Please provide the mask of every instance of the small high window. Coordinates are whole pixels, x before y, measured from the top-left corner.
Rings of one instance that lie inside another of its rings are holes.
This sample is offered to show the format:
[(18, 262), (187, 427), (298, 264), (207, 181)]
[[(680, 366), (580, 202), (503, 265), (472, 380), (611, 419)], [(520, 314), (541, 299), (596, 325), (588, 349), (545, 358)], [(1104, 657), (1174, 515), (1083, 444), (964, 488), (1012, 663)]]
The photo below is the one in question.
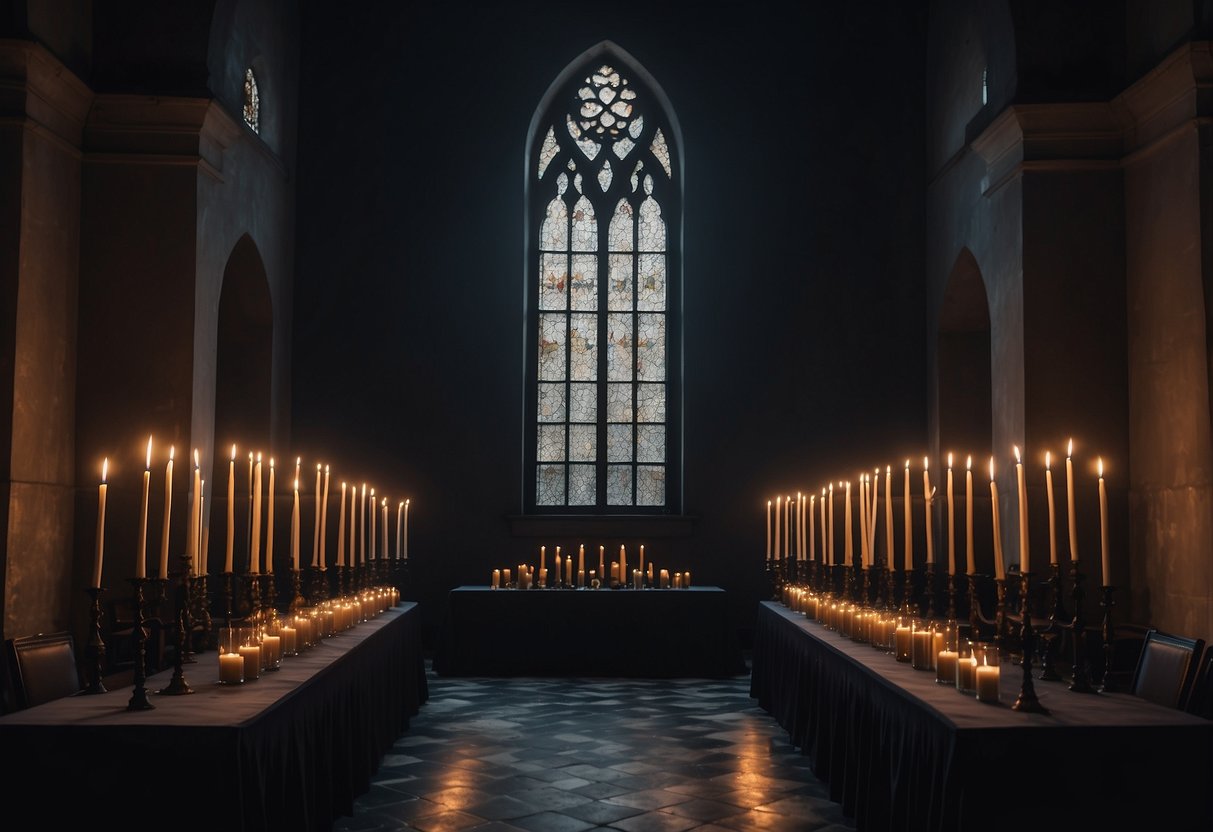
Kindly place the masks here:
[(260, 106), (258, 85), (252, 68), (248, 67), (245, 72), (244, 87), (243, 118), (246, 124), (255, 132), (259, 133), (260, 119)]

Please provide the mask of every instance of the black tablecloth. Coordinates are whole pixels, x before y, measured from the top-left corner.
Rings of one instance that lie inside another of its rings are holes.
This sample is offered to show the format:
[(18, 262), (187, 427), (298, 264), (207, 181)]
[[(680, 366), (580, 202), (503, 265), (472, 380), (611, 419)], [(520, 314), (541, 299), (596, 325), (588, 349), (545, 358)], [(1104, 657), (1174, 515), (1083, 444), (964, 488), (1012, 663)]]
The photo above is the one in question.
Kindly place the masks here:
[(608, 589), (592, 590), (493, 590), (486, 586), (463, 586), (449, 592), (445, 624), (434, 667), (442, 675), (524, 676), (723, 677), (747, 672), (735, 632), (731, 629), (727, 593), (718, 587), (659, 590)]
[[(218, 655), (208, 651), (183, 668), (194, 695), (150, 697), (156, 710), (127, 712), (131, 688), (61, 699), (0, 718), (0, 780), (10, 820), (19, 806), (33, 813), (39, 827), (75, 829), (99, 825), (196, 830), (330, 830), (337, 817), (352, 814), (354, 798), (366, 791), (381, 759), (428, 697), (417, 604), (407, 602), (282, 661), (282, 669), (236, 687), (218, 685)], [(171, 669), (148, 679), (149, 691), (164, 688), (173, 674)], [(31, 799), (34, 794), (50, 795), (50, 799)]]
[(1075, 694), (1058, 682), (1034, 682), (1041, 702), (1051, 710), (1047, 716), (1011, 710), (1022, 680), (1022, 667), (1003, 664), (1000, 704), (985, 704), (934, 681), (934, 672), (918, 671), (867, 645), (855, 643), (775, 603), (762, 602), (757, 616), (751, 684), (752, 696), (790, 732), (792, 742), (810, 756), (814, 772), (829, 784), (831, 795), (863, 830), (939, 830), (1124, 829), (1213, 830), (1213, 723), (1124, 694)]

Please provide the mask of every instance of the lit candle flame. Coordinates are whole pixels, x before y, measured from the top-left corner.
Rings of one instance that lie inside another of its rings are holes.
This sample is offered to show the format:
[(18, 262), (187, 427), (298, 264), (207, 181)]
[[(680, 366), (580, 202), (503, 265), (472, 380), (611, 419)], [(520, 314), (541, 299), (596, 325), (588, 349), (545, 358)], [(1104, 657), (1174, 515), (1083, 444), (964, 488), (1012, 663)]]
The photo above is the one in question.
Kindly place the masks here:
[(951, 468), (953, 465), (953, 455), (950, 451), (947, 458), (948, 460), (948, 468)]
[(170, 446), (170, 452), (169, 456), (170, 460), (174, 460), (175, 450), (175, 446)]
[[(236, 445), (234, 444), (232, 446), (231, 455), (231, 459), (234, 463), (234, 461), (236, 454)], [(250, 459), (251, 457), (251, 452), (250, 454)]]
[(910, 467), (910, 461), (911, 460), (907, 459), (905, 464), (905, 468), (908, 470)]
[(147, 447), (146, 464), (146, 468), (150, 470), (151, 457), (152, 447), (152, 438), (149, 434), (149, 438)]
[(199, 453), (198, 449), (194, 449), (194, 459), (196, 468), (200, 467), (199, 457)]
[(924, 470), (927, 470), (929, 465), (929, 461), (928, 457), (924, 456)]
[(1013, 446), (1017, 464), (1021, 462), (1021, 457), (1019, 447), (1016, 445)]
[(892, 475), (891, 474), (891, 465), (890, 465), (886, 467), (886, 476)]
[(326, 475), (329, 473), (329, 465), (326, 464), (324, 468), (324, 471)]
[(1098, 476), (1101, 480), (1103, 477), (1103, 466), (1102, 457), (1099, 457), (1097, 461)]
[(103, 459), (102, 475), (101, 479), (103, 484), (106, 481), (107, 477), (108, 461), (108, 457)]
[(408, 499), (405, 500), (405, 504), (407, 507), (410, 503), (410, 500)]
[(971, 470), (972, 464), (972, 459), (971, 454), (967, 456), (966, 464), (966, 468), (967, 470)]
[(403, 507), (406, 503), (408, 501), (401, 501), (399, 504), (398, 508), (401, 507)]
[(1072, 438), (1068, 440), (1067, 451), (1067, 457), (1071, 457), (1073, 449), (1073, 442)]
[(1049, 470), (1051, 465), (1051, 453), (1048, 451), (1046, 451), (1045, 460), (1045, 464), (1046, 470)]
[(262, 460), (262, 455), (259, 451), (256, 456), (256, 460), (259, 464)]
[(994, 473), (994, 457), (991, 455), (989, 464), (990, 476), (991, 481), (994, 481), (995, 478)]
[(297, 477), (294, 481), (294, 490), (298, 492), (298, 480)]

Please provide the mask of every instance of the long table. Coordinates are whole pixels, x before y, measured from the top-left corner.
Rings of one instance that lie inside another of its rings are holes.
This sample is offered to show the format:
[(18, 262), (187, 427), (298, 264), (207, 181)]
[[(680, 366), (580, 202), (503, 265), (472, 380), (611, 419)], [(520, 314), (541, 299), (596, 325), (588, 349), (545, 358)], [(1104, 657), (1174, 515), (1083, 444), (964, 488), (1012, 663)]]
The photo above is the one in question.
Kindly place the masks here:
[(693, 587), (685, 589), (570, 589), (494, 590), (486, 586), (460, 586), (449, 593), (444, 627), (433, 667), (442, 676), (483, 676), (724, 677), (747, 672), (731, 619), (727, 593), (719, 587)]
[[(417, 604), (404, 603), (282, 661), (281, 669), (235, 687), (218, 684), (218, 657), (213, 651), (196, 656), (196, 663), (184, 665), (184, 677), (195, 693), (182, 696), (149, 694), (154, 710), (127, 712), (130, 687), (65, 698), (0, 717), (0, 782), (7, 797), (4, 814), (11, 819), (18, 806), (33, 813), (46, 828), (87, 828), (103, 818), (111, 825), (228, 830), (330, 830), (337, 817), (352, 814), (354, 798), (367, 791), (382, 758), (428, 697)], [(166, 687), (174, 671), (168, 670), (147, 679), (149, 692)]]
[(935, 673), (916, 670), (865, 644), (859, 644), (773, 602), (761, 602), (757, 616), (751, 678), (751, 694), (788, 731), (792, 742), (810, 757), (812, 767), (860, 830), (935, 830), (1124, 829), (1213, 830), (1213, 723), (1127, 694), (1081, 694), (1070, 692), (1064, 683), (1035, 681), (1035, 689), (1048, 715), (1012, 711), (1022, 679), (1021, 666), (1002, 665), (1000, 703), (986, 704), (935, 682)]

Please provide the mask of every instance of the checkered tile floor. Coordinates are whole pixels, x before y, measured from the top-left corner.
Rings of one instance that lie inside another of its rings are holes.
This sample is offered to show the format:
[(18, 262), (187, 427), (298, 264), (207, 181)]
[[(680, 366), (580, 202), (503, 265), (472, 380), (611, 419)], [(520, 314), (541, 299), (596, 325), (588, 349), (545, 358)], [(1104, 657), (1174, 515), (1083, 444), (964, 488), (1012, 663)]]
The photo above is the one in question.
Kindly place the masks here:
[(780, 830), (844, 832), (853, 829), (784, 732), (749, 696), (749, 677), (724, 680), (543, 679), (452, 679), (430, 675), (430, 699), (384, 759), (369, 792), (359, 799), (353, 817), (339, 819), (333, 831), (417, 829), (432, 832), (455, 830), (562, 832), (599, 829), (645, 832)]

